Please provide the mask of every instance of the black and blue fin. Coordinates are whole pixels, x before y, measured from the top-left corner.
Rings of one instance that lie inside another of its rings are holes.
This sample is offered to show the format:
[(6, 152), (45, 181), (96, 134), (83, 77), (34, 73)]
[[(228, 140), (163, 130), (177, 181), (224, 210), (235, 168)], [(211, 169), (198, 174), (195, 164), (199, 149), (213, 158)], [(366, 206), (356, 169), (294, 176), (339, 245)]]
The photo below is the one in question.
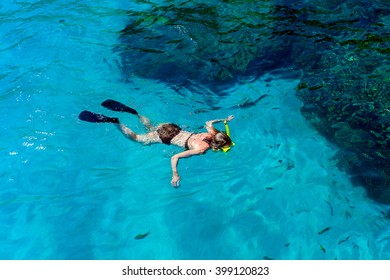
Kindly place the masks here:
[(79, 119), (87, 122), (98, 123), (119, 123), (119, 119), (117, 118), (108, 117), (101, 114), (94, 113), (89, 111), (82, 111), (79, 115)]
[(134, 109), (127, 106), (117, 101), (110, 99), (106, 99), (101, 105), (106, 108), (114, 111), (131, 113), (132, 114), (138, 114), (138, 112)]

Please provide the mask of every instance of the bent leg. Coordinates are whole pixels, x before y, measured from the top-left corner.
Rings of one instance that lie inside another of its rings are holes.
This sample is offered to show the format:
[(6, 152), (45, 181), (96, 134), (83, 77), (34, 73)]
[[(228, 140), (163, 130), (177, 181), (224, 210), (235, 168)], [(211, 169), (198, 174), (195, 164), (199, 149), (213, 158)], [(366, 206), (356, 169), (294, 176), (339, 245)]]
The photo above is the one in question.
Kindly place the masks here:
[(117, 126), (122, 133), (127, 137), (135, 141), (137, 141), (137, 134), (123, 124), (121, 123), (120, 122)]
[(159, 137), (157, 132), (155, 131), (150, 132), (146, 134), (137, 134), (129, 128), (122, 124), (119, 124), (118, 127), (125, 136), (133, 140), (144, 144), (161, 143), (162, 143), (160, 138)]
[(138, 114), (137, 116), (138, 116), (140, 122), (150, 131), (155, 130), (155, 128), (151, 123), (150, 119), (144, 116)]

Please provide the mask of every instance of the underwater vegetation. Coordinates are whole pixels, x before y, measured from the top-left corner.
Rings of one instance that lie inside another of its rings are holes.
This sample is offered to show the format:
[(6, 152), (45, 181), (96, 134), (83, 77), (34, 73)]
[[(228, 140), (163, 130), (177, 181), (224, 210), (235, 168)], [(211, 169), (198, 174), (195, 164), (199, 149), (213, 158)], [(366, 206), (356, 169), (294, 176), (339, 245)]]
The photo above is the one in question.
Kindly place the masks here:
[[(390, 47), (390, 30), (389, 26), (390, 12), (389, 6), (381, 9), (370, 7), (365, 4), (355, 7), (352, 2), (338, 11), (339, 17), (350, 20), (345, 29), (340, 28), (344, 23), (337, 24), (338, 28), (327, 28), (324, 39), (306, 45), (296, 57), (294, 63), (302, 69), (304, 74), (297, 89), (299, 98), (305, 103), (301, 110), (304, 116), (322, 133), (341, 147), (337, 156), (339, 167), (349, 172), (353, 181), (365, 187), (369, 196), (377, 201), (385, 203), (390, 203), (390, 132), (390, 59), (388, 51)], [(326, 23), (326, 16), (312, 15), (311, 18)], [(320, 33), (326, 27), (316, 26), (315, 31)]]
[[(234, 0), (216, 1), (184, 1), (176, 0), (157, 4), (152, 1), (133, 1), (144, 8), (127, 11), (130, 23), (119, 34), (120, 42), (115, 50), (121, 55), (124, 78), (130, 78), (134, 75), (163, 81), (173, 85), (186, 87), (207, 98), (206, 94), (212, 92), (222, 97), (227, 94), (224, 89), (235, 83), (252, 81), (270, 71), (282, 68), (302, 70), (301, 80), (296, 90), (303, 105), (301, 112), (315, 128), (340, 147), (336, 159), (340, 168), (348, 172), (354, 182), (365, 187), (369, 196), (379, 202), (390, 203), (390, 55), (390, 6), (384, 1), (342, 1), (338, 0), (318, 1), (279, 1), (275, 0), (253, 1)], [(205, 94), (204, 88), (210, 89)]]

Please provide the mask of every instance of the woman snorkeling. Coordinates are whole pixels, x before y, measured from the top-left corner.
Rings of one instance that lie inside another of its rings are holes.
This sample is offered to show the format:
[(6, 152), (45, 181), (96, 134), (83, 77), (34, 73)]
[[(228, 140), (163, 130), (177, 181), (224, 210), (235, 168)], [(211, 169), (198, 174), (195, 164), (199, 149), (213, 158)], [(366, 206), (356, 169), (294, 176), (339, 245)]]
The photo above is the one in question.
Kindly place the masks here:
[[(235, 117), (232, 115), (225, 119), (221, 119), (211, 120), (206, 122), (206, 128), (207, 132), (199, 133), (192, 133), (181, 129), (178, 125), (171, 123), (165, 123), (153, 126), (148, 118), (141, 115), (135, 110), (119, 102), (110, 99), (103, 102), (102, 106), (114, 111), (127, 112), (136, 115), (141, 123), (147, 128), (148, 132), (145, 134), (138, 134), (120, 122), (118, 118), (113, 118), (87, 111), (80, 112), (79, 118), (84, 121), (93, 122), (107, 122), (116, 124), (124, 135), (132, 140), (145, 144), (162, 143), (169, 145), (172, 144), (183, 148), (186, 150), (178, 153), (171, 157), (172, 176), (171, 183), (173, 187), (179, 187), (180, 181), (180, 176), (177, 169), (178, 163), (180, 158), (186, 158), (195, 155), (203, 154), (210, 148), (215, 151), (220, 150), (225, 152), (229, 150), (233, 143), (229, 136), (230, 134), (227, 122), (232, 120)], [(218, 130), (213, 125), (219, 122), (225, 122), (226, 133)]]

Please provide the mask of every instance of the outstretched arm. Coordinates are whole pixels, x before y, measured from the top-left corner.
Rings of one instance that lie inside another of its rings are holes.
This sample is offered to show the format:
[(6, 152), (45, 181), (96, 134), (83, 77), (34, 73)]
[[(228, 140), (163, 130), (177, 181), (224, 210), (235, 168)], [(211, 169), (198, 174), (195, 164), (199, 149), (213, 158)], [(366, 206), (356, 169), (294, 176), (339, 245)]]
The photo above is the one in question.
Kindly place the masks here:
[(212, 125), (215, 123), (227, 121), (231, 121), (234, 117), (235, 116), (231, 115), (227, 117), (229, 118), (223, 119), (219, 119), (211, 120), (206, 122), (206, 128), (209, 133), (214, 134), (218, 133), (219, 131)]
[(172, 178), (171, 183), (173, 187), (179, 187), (180, 176), (177, 170), (178, 162), (180, 158), (186, 158), (195, 155), (203, 154), (206, 151), (204, 150), (189, 150), (182, 152), (172, 156), (171, 160), (172, 174)]

